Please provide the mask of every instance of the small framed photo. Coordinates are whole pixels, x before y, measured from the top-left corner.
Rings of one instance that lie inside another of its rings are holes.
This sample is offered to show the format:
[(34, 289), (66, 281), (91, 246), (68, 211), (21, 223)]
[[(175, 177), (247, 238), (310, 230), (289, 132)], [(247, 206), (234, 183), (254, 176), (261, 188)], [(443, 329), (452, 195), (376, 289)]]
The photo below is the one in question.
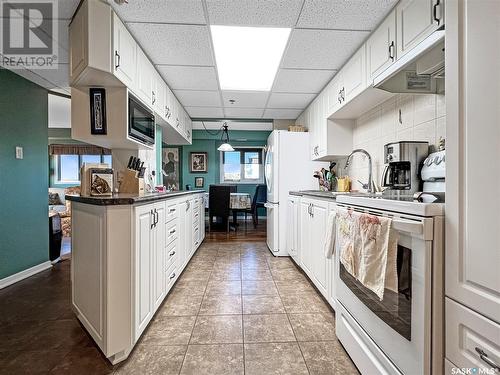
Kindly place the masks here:
[(191, 152), (190, 155), (190, 172), (193, 173), (206, 173), (208, 170), (208, 153), (206, 152)]
[(195, 180), (195, 188), (203, 188), (204, 186), (204, 177), (196, 177)]
[(90, 102), (90, 110), (91, 134), (98, 135), (107, 135), (106, 112), (106, 103), (105, 88), (89, 88)]

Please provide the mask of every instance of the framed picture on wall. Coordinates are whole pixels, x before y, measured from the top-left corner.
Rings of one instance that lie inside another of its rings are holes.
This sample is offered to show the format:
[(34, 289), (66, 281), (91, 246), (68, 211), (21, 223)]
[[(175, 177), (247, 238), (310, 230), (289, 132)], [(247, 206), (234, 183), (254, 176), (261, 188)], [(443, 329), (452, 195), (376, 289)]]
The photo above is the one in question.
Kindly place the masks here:
[(206, 152), (191, 152), (190, 155), (190, 172), (193, 173), (204, 173), (208, 172), (208, 153)]
[(90, 118), (91, 124), (91, 134), (98, 135), (107, 135), (106, 110), (106, 105), (105, 88), (89, 88), (90, 104), (90, 108), (91, 114)]
[(164, 186), (166, 186), (168, 190), (177, 191), (179, 190), (181, 185), (180, 158), (180, 148), (176, 147), (162, 147), (162, 168), (163, 182)]
[(203, 188), (204, 186), (204, 177), (196, 177), (195, 180), (195, 188)]

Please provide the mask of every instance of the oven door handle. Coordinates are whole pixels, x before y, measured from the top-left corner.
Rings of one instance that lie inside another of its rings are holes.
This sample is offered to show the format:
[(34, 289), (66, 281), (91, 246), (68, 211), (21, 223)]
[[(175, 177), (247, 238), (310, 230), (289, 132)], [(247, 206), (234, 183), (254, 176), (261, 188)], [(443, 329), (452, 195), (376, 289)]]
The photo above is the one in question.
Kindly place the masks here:
[(400, 219), (401, 218), (396, 218), (392, 220), (392, 228), (398, 231), (408, 232), (409, 233), (418, 235), (423, 234), (424, 224), (421, 222), (416, 222), (408, 220)]

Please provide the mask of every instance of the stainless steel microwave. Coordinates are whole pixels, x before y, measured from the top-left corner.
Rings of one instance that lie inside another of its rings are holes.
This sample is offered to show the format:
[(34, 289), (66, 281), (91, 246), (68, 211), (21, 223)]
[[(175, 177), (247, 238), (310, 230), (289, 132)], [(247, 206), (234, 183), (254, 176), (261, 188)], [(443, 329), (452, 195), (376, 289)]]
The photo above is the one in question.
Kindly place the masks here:
[(155, 142), (155, 117), (153, 112), (144, 105), (135, 97), (129, 93), (128, 102), (128, 133), (129, 137), (142, 143), (149, 145), (153, 145)]

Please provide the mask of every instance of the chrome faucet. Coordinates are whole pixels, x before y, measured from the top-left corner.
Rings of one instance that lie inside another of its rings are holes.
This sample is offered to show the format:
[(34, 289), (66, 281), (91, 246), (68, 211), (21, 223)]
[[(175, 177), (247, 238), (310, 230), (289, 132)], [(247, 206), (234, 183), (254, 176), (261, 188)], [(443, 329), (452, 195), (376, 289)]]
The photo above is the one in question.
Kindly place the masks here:
[(372, 160), (371, 156), (366, 150), (362, 149), (356, 149), (351, 152), (351, 153), (347, 158), (347, 160), (344, 169), (347, 169), (350, 163), (352, 156), (356, 153), (361, 153), (367, 156), (369, 165), (368, 166), (369, 171), (368, 182), (369, 183), (365, 184), (358, 180), (362, 185), (363, 189), (365, 189), (370, 193), (374, 193), (372, 175)]

